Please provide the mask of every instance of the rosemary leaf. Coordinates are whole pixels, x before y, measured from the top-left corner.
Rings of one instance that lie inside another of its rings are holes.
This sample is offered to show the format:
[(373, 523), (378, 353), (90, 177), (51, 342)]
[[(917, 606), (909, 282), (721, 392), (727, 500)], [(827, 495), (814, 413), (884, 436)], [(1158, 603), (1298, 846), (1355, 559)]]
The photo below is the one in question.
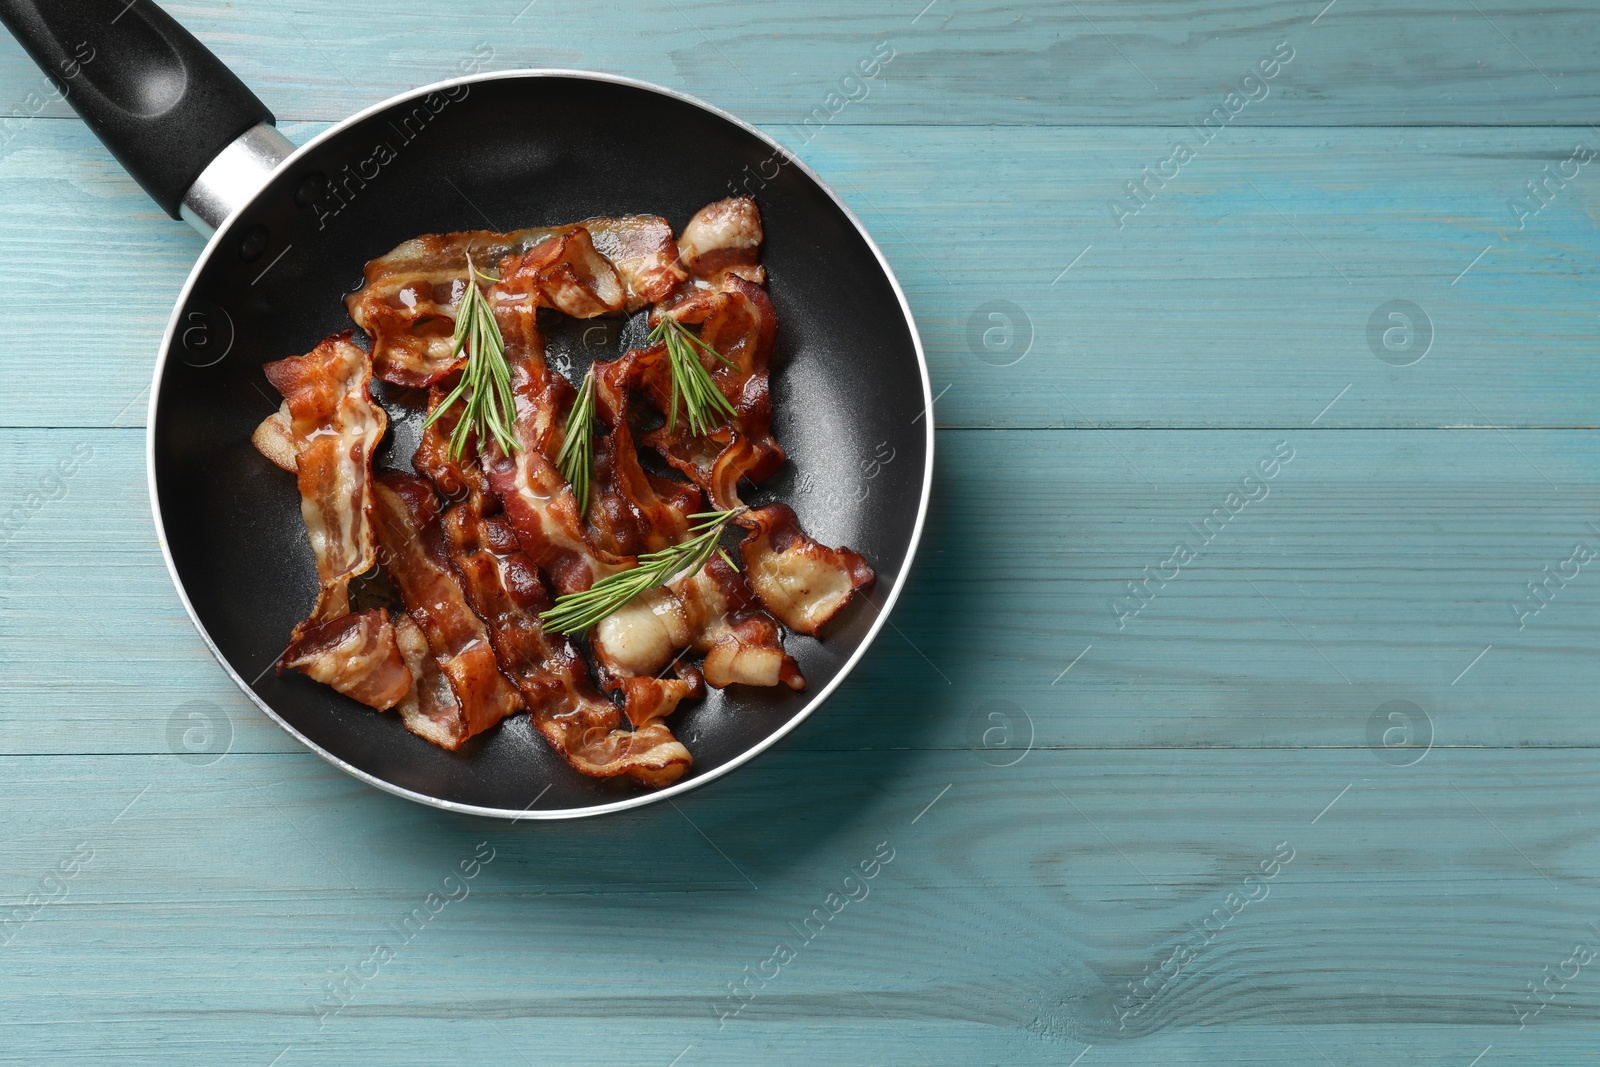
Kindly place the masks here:
[(664, 549), (640, 555), (634, 568), (614, 573), (599, 580), (588, 590), (561, 596), (551, 608), (541, 614), (540, 619), (549, 629), (568, 634), (582, 632), (610, 616), (640, 594), (665, 584), (679, 575), (696, 573), (717, 550), (720, 537), (728, 522), (745, 509), (736, 508), (724, 511), (701, 513), (689, 517), (700, 521), (690, 528), (688, 537), (682, 542)]
[(737, 366), (699, 338), (673, 316), (667, 313), (649, 335), (649, 341), (664, 343), (667, 351), (671, 390), (667, 427), (669, 433), (676, 432), (676, 421), (681, 397), (691, 433), (702, 436), (712, 433), (737, 412), (721, 391), (700, 359), (699, 352), (704, 352), (730, 367)]
[(459, 359), (465, 351), (466, 359), (458, 383), (422, 424), (425, 430), (459, 402), (463, 407), (461, 416), (450, 436), (450, 456), (458, 461), (474, 435), (480, 441), (493, 440), (505, 453), (521, 450), (514, 436), (515, 402), (511, 387), (511, 375), (504, 349), (504, 340), (489, 304), (477, 284), (478, 277), (494, 282), (494, 278), (476, 270), (468, 256), (467, 286), (457, 307), (452, 343), (452, 356)]
[(556, 464), (572, 488), (578, 503), (580, 516), (586, 513), (589, 500), (594, 433), (595, 384), (592, 364), (580, 385), (564, 429), (562, 444), (555, 458)]

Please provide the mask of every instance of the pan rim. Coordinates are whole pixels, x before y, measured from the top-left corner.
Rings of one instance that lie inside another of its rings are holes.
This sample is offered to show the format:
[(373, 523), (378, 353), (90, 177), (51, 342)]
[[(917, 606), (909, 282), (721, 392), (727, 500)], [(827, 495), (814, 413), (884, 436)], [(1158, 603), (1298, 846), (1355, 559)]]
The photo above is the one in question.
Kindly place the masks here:
[(699, 108), (747, 132), (774, 149), (809, 178), (849, 220), (872, 253), (896, 297), (915, 352), (922, 387), (926, 457), (917, 513), (900, 571), (860, 643), (829, 682), (811, 697), (806, 705), (766, 737), (719, 767), (662, 789), (602, 804), (543, 810), (516, 810), (455, 802), (399, 786), (351, 764), (298, 731), (253, 690), (215, 644), (195, 610), (180, 577), (166, 537), (156, 479), (156, 416), (164, 370), (192, 291), (204, 269), (257, 194), (233, 213), (212, 235), (198, 257), (177, 298), (157, 354), (147, 410), (146, 443), (146, 475), (153, 520), (162, 556), (179, 599), (206, 647), (239, 689), (264, 713), (308, 749), (351, 776), (388, 793), (440, 810), (511, 821), (579, 819), (630, 810), (684, 795), (754, 760), (808, 719), (839, 688), (878, 637), (907, 582), (921, 544), (932, 490), (935, 442), (931, 377), (919, 330), (902, 287), (881, 249), (853, 210), (821, 176), (787, 147), (749, 122), (690, 94), (627, 76), (569, 68), (514, 68), (447, 79), (390, 97), (353, 114), (309, 139), (275, 167), (274, 175), (290, 167), (319, 146), (394, 105), (463, 85), (530, 78), (572, 78), (620, 85), (656, 93)]

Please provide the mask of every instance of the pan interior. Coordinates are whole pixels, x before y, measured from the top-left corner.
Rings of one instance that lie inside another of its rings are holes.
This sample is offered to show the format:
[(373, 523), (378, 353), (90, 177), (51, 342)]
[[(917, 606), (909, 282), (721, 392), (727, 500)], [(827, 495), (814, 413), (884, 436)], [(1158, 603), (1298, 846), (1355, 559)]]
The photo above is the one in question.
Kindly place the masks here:
[[(630, 782), (582, 777), (549, 750), (522, 713), (451, 754), (405, 732), (396, 715), (375, 712), (293, 672), (279, 677), (271, 667), (315, 598), (315, 570), (293, 478), (259, 456), (248, 442), (252, 429), (279, 404), (260, 364), (309, 350), (323, 337), (351, 326), (341, 298), (360, 284), (364, 263), (417, 234), (467, 229), (505, 230), (626, 213), (663, 214), (677, 231), (701, 205), (745, 190), (758, 199), (767, 232), (763, 255), (780, 324), (773, 365), (774, 431), (790, 462), (747, 501), (786, 500), (817, 540), (861, 550), (879, 574), (870, 602), (854, 605), (822, 642), (790, 634), (786, 642), (809, 682), (803, 693), (735, 687), (682, 709), (669, 723), (696, 758), (687, 781), (725, 767), (804, 714), (858, 651), (909, 560), (924, 494), (928, 443), (925, 388), (915, 338), (889, 277), (856, 225), (823, 188), (753, 133), (689, 102), (644, 88), (571, 76), (524, 76), (475, 82), (391, 105), (346, 127), (297, 158), (213, 242), (181, 309), (158, 383), (151, 457), (155, 496), (175, 570), (200, 625), (237, 677), (309, 744), (384, 783), (435, 801), (507, 812), (552, 813), (612, 804), (649, 791)], [(580, 376), (587, 361), (618, 355), (638, 325), (596, 322), (550, 329), (551, 364)], [(421, 419), (415, 398), (379, 389), (393, 424), (376, 465), (408, 470)]]

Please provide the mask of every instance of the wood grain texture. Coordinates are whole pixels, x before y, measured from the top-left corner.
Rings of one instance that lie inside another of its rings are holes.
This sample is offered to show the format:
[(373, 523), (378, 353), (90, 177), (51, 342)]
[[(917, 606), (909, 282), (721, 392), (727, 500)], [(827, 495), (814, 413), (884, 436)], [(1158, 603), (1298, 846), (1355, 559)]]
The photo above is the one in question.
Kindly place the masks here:
[[(656, 81), (766, 123), (800, 124), (839, 84), (883, 40), (897, 53), (879, 84), (835, 119), (854, 124), (1183, 124), (1208, 112), (1282, 40), (1296, 53), (1263, 106), (1245, 108), (1239, 122), (1273, 125), (1583, 124), (1592, 121), (1600, 72), (1588, 40), (1594, 12), (1582, 4), (1413, 0), (1401, 7), (1379, 0), (1254, 3), (1199, 0), (1031, 0), (1021, 3), (910, 0), (782, 5), (690, 0), (599, 8), (566, 0), (496, 0), (453, 7), (446, 18), (431, 8), (373, 0), (270, 0), (232, 4), (203, 0), (163, 5), (229, 62), (281, 118), (335, 120), (390, 95), (458, 74), (463, 63), (488, 54), (488, 68), (563, 67), (594, 69)], [(20, 50), (8, 41), (0, 45), (0, 99), (24, 99), (39, 78)]]
[[(1387, 767), (1365, 752), (1035, 752), (1008, 769), (986, 766), (966, 753), (776, 754), (704, 795), (595, 823), (513, 828), (425, 810), (365, 788), (300, 757), (231, 755), (205, 768), (162, 757), (26, 757), (1, 760), (21, 826), (0, 851), (18, 896), (64, 855), (90, 854), (61, 899), (15, 930), (0, 991), (8, 1005), (9, 1062), (92, 1062), (108, 1042), (258, 1063), (395, 1062), (607, 1063), (619, 1058), (735, 1064), (766, 1056), (788, 1062), (1065, 1064), (1089, 1043), (1100, 1063), (1273, 1063), (1318, 1051), (1332, 1063), (1415, 1062), (1493, 1043), (1509, 1063), (1574, 1062), (1600, 1014), (1600, 994), (1580, 982), (1520, 1032), (1515, 1011), (1523, 983), (1588, 941), (1600, 868), (1585, 810), (1571, 802), (1596, 774), (1594, 751), (1435, 752), (1412, 768)], [(1122, 1026), (1116, 996), (1172, 950), (1274, 854), (1291, 856), (1256, 901), (1231, 918), (1180, 979)], [(801, 927), (860, 863), (885, 845), (894, 858), (836, 916)], [(780, 942), (797, 954), (732, 1016), (729, 988)], [(381, 944), (396, 954), (348, 988), (345, 1006), (321, 1025), (312, 1006)], [(439, 891), (457, 896), (406, 941), (401, 920)], [(444, 882), (486, 840), (494, 858), (473, 880)], [(885, 713), (915, 731), (928, 714), (904, 704)], [(1172, 817), (1180, 781), (1184, 816)]]
[[(506, 825), (437, 813), (362, 786), (298, 747), (234, 690), (186, 620), (155, 545), (142, 469), (150, 362), (200, 240), (151, 206), (59, 103), (0, 129), (0, 279), (21, 314), (1, 352), (8, 390), (0, 421), (0, 700), (0, 1064), (469, 1064), (1249, 1065), (1547, 1066), (1593, 1060), (1600, 962), (1575, 963), (1574, 945), (1600, 951), (1600, 853), (1596, 847), (1600, 578), (1574, 547), (1600, 549), (1595, 164), (1515, 205), (1581, 142), (1597, 150), (1595, 13), (1584, 5), (1357, 0), (1266, 5), (1175, 0), (1078, 0), (1072, 3), (579, 4), (501, 0), (452, 8), (378, 0), (168, 4), (255, 85), (298, 140), (380, 97), (481, 64), (592, 67), (651, 79), (725, 105), (795, 147), (864, 219), (900, 275), (923, 331), (938, 399), (939, 472), (924, 552), (889, 629), (840, 693), (771, 754), (682, 802), (573, 825)], [(1126, 191), (1283, 40), (1295, 59), (1174, 177)], [(815, 131), (800, 124), (881, 40), (897, 53), (869, 91)], [(0, 40), (0, 115), (40, 84), (14, 44)], [(1432, 342), (1418, 362), (1409, 323), (1373, 314), (1395, 299), (1419, 306)], [(895, 857), (868, 883), (844, 881), (882, 846)], [(482, 841), (494, 859), (458, 880)], [(769, 977), (778, 942), (796, 954)]]

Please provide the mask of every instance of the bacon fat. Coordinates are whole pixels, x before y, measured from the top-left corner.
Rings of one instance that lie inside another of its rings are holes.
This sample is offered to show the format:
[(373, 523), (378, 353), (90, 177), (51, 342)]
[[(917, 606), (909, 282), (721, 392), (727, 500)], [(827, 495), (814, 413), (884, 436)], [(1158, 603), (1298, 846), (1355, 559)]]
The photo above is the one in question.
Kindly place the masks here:
[(800, 530), (794, 511), (780, 502), (749, 511), (735, 520), (750, 531), (740, 545), (749, 585), (766, 609), (790, 629), (814, 637), (860, 593), (871, 588), (876, 575), (861, 555), (848, 548), (832, 549), (818, 543)]

